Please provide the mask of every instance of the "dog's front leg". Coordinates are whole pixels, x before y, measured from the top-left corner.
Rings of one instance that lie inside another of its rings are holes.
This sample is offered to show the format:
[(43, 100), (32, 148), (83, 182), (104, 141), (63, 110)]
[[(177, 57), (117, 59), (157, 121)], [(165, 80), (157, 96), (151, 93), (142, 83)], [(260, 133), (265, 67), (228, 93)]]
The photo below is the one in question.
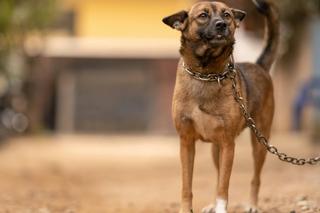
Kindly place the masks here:
[(219, 176), (218, 181), (217, 196), (215, 212), (218, 213), (226, 213), (227, 211), (228, 194), (229, 184), (232, 169), (234, 156), (234, 150), (235, 146), (234, 141), (229, 141), (231, 142), (224, 142), (220, 144), (219, 169)]
[(181, 137), (180, 142), (180, 156), (181, 160), (182, 176), (182, 189), (181, 202), (181, 206), (180, 213), (191, 213), (192, 211), (192, 196), (193, 198), (192, 189), (193, 169), (194, 165), (195, 147), (195, 142), (193, 139)]

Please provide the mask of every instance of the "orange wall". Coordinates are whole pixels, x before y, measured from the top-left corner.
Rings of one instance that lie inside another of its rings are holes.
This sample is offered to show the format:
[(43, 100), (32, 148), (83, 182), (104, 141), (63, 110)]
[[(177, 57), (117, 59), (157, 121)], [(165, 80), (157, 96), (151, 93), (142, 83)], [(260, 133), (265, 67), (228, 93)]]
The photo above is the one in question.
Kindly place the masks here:
[(163, 17), (183, 9), (187, 9), (191, 4), (192, 0), (160, 0), (158, 1), (144, 0), (68, 0), (64, 3), (67, 5), (73, 5), (73, 7), (76, 11), (77, 16), (76, 21), (76, 31), (79, 36), (86, 37), (130, 37), (151, 38), (156, 37), (165, 38), (178, 36), (178, 33), (166, 27), (161, 21)]

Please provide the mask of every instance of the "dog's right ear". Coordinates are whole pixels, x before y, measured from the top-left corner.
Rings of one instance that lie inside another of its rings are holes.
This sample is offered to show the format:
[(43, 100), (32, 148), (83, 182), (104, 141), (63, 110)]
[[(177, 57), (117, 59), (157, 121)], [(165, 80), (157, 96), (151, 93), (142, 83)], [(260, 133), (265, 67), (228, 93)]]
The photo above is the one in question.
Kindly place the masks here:
[(187, 24), (188, 12), (186, 11), (181, 11), (179, 12), (174, 14), (170, 16), (163, 18), (163, 23), (164, 23), (172, 28), (176, 29), (177, 30), (182, 31), (186, 28)]

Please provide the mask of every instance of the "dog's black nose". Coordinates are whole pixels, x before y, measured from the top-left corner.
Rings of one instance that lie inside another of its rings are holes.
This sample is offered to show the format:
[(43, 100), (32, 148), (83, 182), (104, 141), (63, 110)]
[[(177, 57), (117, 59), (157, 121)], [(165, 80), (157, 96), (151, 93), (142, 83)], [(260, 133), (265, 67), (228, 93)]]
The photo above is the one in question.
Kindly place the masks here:
[(217, 30), (220, 30), (221, 31), (226, 29), (227, 27), (227, 25), (224, 21), (220, 20), (218, 21), (217, 21), (215, 25)]

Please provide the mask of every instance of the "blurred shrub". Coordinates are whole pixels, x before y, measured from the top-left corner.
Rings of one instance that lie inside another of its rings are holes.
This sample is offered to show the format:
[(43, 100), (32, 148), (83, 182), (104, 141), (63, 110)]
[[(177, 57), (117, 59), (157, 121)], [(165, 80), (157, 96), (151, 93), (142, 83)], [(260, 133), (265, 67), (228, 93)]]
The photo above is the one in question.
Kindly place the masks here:
[[(0, 68), (1, 78), (6, 78), (7, 84), (11, 86), (13, 81), (12, 78), (17, 78), (13, 80), (23, 81), (22, 77), (25, 75), (26, 67), (26, 55), (24, 49), (24, 44), (27, 38), (31, 33), (41, 35), (53, 20), (56, 9), (56, 0), (0, 0)], [(7, 89), (11, 91), (11, 88)]]
[(23, 44), (28, 34), (35, 31), (40, 32), (47, 28), (53, 19), (55, 13), (56, 7), (56, 0), (0, 0), (0, 64), (2, 72), (8, 72), (5, 63), (9, 54), (11, 50), (18, 51), (23, 50)]
[[(32, 38), (37, 40), (41, 39), (55, 17), (57, 5), (57, 0), (0, 0), (0, 118), (2, 118), (5, 111), (11, 111), (26, 114), (28, 114), (28, 99), (26, 92), (27, 82), (30, 82), (31, 76), (32, 64), (30, 59), (26, 53), (26, 48), (30, 42), (26, 42)], [(31, 46), (34, 47), (36, 42), (32, 42)], [(4, 129), (0, 124), (0, 130)]]

